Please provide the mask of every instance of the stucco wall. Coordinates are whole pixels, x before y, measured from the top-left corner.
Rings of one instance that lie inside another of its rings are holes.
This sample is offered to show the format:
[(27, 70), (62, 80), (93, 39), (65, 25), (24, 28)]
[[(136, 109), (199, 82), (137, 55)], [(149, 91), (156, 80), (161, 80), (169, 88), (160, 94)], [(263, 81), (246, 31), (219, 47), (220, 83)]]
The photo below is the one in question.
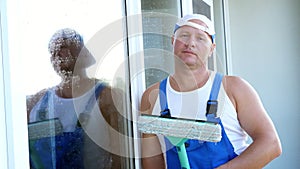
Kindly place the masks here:
[(229, 7), (232, 60), (232, 74), (241, 76), (252, 84), (260, 95), (263, 102), (277, 129), (282, 142), (283, 150), (283, 154), (267, 166), (268, 169), (297, 168), (300, 166), (300, 130), (300, 74), (300, 9), (300, 0), (229, 0)]

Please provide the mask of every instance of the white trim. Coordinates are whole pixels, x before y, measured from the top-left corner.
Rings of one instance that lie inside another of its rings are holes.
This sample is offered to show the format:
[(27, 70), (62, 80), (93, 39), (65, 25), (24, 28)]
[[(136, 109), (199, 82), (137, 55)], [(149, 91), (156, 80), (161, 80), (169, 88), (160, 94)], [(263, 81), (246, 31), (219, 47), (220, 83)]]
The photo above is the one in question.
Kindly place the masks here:
[[(181, 1), (183, 0), (177, 0), (177, 4), (180, 4), (178, 5), (177, 6), (177, 14), (180, 15), (182, 14)], [(181, 16), (176, 16), (179, 17)]]
[(126, 1), (127, 21), (128, 41), (129, 69), (130, 73), (131, 95), (131, 107), (133, 126), (133, 145), (135, 161), (135, 168), (138, 169), (142, 168), (141, 163), (141, 143), (139, 138), (141, 137), (140, 133), (137, 128), (136, 122), (138, 117), (139, 111), (139, 104), (142, 95), (146, 87), (145, 80), (144, 66), (143, 39), (142, 32), (143, 34), (142, 26), (142, 22), (141, 1), (128, 0)]
[(201, 0), (210, 6), (211, 7), (213, 7), (213, 0)]
[[(214, 14), (214, 10), (213, 1), (211, 0), (202, 0), (210, 6), (210, 9), (211, 19), (214, 29), (215, 29)], [(212, 54), (213, 60), (213, 69), (216, 71), (220, 71), (218, 70), (217, 61), (217, 57), (216, 52), (213, 52), (213, 56)]]
[(183, 16), (187, 14), (192, 14), (193, 12), (193, 0), (181, 0), (182, 10), (182, 16)]
[[(29, 169), (29, 156), (28, 141), (27, 118), (25, 99), (25, 95), (22, 86), (23, 76), (22, 72), (17, 72), (17, 70), (22, 70), (22, 58), (19, 50), (14, 50), (18, 48), (18, 42), (14, 41), (19, 35), (19, 30), (18, 21), (16, 11), (18, 11), (18, 5), (16, 5), (17, 1), (8, 1), (3, 0), (1, 6), (1, 11), (3, 15), (1, 15), (2, 43), (2, 57), (3, 61), (2, 65), (3, 73), (3, 77), (1, 80), (3, 85), (4, 99), (4, 107), (6, 131), (6, 142), (7, 156), (6, 158), (7, 164), (6, 168), (23, 169)], [(5, 7), (15, 7), (13, 8), (7, 8)], [(9, 25), (7, 20), (10, 20)], [(8, 9), (7, 11), (4, 9)], [(3, 17), (6, 16), (7, 18)]]
[(6, 12), (5, 7), (6, 7), (5, 0), (1, 1), (0, 2), (0, 17), (1, 15), (0, 22), (0, 97), (0, 113), (1, 111), (0, 115), (0, 133), (1, 137), (0, 142), (0, 168), (8, 168), (8, 158), (7, 139), (6, 118), (6, 106), (5, 97), (6, 93), (5, 88), (6, 84), (5, 83), (5, 70), (4, 65), (7, 65), (7, 60), (5, 59), (7, 55), (7, 48), (5, 44), (7, 44), (7, 38), (4, 32), (6, 25), (6, 18), (4, 18)]
[(224, 24), (224, 33), (225, 37), (224, 42), (225, 40), (225, 46), (224, 46), (226, 50), (225, 49), (226, 62), (227, 74), (231, 75), (233, 73), (232, 68), (232, 60), (231, 43), (230, 27), (229, 12), (229, 7), (228, 0), (223, 0), (222, 6), (223, 8), (224, 14), (223, 12)]

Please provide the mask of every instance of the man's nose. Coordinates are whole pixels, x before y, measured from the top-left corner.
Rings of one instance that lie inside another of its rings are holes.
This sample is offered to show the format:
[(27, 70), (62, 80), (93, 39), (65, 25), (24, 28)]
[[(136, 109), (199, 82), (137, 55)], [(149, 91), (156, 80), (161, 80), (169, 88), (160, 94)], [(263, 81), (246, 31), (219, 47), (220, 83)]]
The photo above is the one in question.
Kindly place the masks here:
[(195, 45), (195, 38), (193, 37), (191, 37), (187, 39), (186, 44), (186, 45), (190, 47), (194, 47)]
[(64, 48), (59, 51), (59, 56), (62, 57), (66, 57), (70, 56), (71, 53), (69, 49)]

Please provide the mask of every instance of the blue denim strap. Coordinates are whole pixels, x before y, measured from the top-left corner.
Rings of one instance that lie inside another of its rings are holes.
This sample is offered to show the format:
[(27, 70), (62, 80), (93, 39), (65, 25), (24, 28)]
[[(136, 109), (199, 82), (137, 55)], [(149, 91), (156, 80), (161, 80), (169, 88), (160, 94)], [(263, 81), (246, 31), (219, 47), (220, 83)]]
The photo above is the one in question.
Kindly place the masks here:
[[(86, 106), (85, 108), (85, 112), (90, 112), (92, 110), (93, 106), (98, 99), (102, 90), (105, 88), (105, 84), (103, 83), (97, 83), (95, 87), (95, 91), (94, 94), (96, 95), (92, 95), (88, 101)], [(93, 97), (94, 96), (96, 97)]]
[(218, 100), (218, 96), (221, 84), (222, 84), (223, 75), (219, 73), (216, 73), (215, 76), (213, 84), (211, 90), (210, 94), (209, 99), (207, 102), (206, 113), (207, 121), (215, 123), (220, 123), (220, 119), (221, 118), (217, 117)]
[(212, 86), (210, 95), (209, 100), (217, 100), (219, 92), (223, 77), (223, 75), (219, 73), (216, 73), (213, 84)]

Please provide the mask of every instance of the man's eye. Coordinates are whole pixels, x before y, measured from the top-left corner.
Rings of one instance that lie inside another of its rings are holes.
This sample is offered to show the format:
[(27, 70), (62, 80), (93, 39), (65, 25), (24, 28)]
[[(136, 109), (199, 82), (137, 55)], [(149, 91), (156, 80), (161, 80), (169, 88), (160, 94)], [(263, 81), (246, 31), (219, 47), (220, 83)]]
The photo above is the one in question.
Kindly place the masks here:
[(182, 34), (181, 37), (188, 37), (188, 35), (186, 34)]
[(199, 36), (196, 38), (200, 41), (206, 41), (208, 39), (204, 36)]
[(184, 39), (190, 38), (189, 37), (189, 35), (187, 34), (181, 34), (179, 37), (179, 38)]

